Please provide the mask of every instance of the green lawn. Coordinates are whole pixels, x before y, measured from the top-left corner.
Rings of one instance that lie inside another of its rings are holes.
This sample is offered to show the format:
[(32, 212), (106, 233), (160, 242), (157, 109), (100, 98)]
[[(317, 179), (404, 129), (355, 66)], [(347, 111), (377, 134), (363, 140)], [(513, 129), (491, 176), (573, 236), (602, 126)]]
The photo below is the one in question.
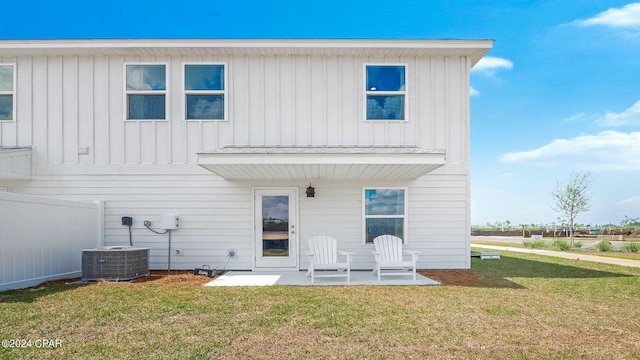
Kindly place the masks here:
[(208, 288), (192, 284), (163, 285), (158, 283), (78, 285), (51, 284), (35, 288), (0, 293), (0, 339), (58, 339), (63, 342), (59, 348), (0, 348), (1, 359), (211, 359), (307, 359), (311, 358), (362, 359), (552, 359), (640, 359), (640, 269), (566, 260), (529, 254), (503, 252), (500, 260), (472, 260), (472, 273), (478, 280), (465, 286), (395, 287), (391, 286)]

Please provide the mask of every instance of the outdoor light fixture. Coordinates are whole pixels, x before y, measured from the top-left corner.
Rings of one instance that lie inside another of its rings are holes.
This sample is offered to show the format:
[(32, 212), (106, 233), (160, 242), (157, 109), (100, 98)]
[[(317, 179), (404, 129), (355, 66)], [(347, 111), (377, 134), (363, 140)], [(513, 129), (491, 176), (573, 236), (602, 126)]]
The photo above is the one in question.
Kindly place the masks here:
[(311, 184), (307, 187), (305, 192), (307, 197), (315, 197), (315, 189)]

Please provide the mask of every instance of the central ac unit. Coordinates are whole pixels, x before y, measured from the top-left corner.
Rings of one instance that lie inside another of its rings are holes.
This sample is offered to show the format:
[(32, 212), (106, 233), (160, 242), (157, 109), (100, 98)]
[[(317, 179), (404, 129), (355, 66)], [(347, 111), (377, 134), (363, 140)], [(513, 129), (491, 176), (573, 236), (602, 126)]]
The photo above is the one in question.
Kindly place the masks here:
[(93, 249), (86, 249), (82, 250), (82, 281), (89, 281), (106, 280), (111, 281), (126, 281), (149, 275), (149, 249), (126, 246), (110, 246)]

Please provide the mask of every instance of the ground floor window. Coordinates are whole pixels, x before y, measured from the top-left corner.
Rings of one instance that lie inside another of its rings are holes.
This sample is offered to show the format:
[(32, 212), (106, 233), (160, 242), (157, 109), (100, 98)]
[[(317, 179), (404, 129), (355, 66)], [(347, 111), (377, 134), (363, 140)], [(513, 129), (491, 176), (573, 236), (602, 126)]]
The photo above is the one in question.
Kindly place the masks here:
[(365, 243), (373, 243), (373, 239), (378, 236), (388, 234), (396, 236), (405, 239), (407, 214), (406, 189), (402, 188), (365, 188), (363, 192), (364, 220), (363, 224), (365, 237)]

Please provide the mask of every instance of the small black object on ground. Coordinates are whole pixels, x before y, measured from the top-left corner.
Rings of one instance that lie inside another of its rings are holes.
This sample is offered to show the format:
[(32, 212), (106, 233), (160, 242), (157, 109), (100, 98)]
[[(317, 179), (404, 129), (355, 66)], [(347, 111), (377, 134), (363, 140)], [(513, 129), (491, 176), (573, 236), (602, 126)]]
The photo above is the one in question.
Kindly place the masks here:
[(481, 260), (490, 259), (500, 259), (500, 253), (498, 252), (471, 252), (471, 257), (477, 257), (481, 259)]
[(194, 271), (194, 275), (210, 277), (215, 277), (213, 276), (219, 275), (219, 273), (217, 269), (213, 269), (208, 265), (202, 265), (202, 267), (200, 268), (196, 268)]

